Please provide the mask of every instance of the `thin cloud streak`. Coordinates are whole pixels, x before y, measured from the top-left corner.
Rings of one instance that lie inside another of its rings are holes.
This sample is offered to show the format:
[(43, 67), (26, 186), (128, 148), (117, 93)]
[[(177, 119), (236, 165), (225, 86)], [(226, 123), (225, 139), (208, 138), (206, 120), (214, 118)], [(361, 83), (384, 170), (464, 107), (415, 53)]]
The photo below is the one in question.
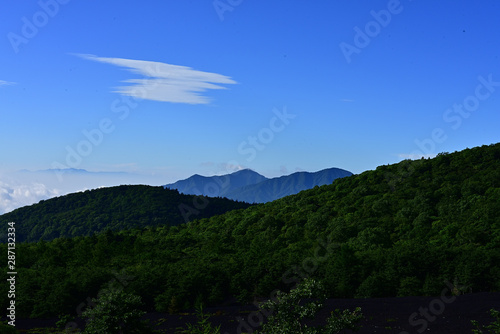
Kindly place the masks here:
[(220, 74), (195, 70), (189, 67), (151, 61), (137, 60), (118, 58), (108, 58), (85, 54), (75, 54), (78, 56), (85, 59), (114, 65), (125, 68), (131, 72), (147, 78), (123, 80), (130, 85), (117, 87), (113, 92), (128, 96), (144, 99), (164, 102), (194, 104), (206, 104), (210, 103), (210, 99), (201, 93), (211, 89), (228, 89), (219, 84), (236, 84), (237, 82), (226, 76)]
[(13, 82), (9, 82), (4, 80), (0, 80), (0, 86), (3, 86), (14, 85), (17, 83)]
[(233, 173), (241, 170), (248, 169), (248, 167), (237, 163), (236, 161), (230, 162), (225, 162), (218, 163), (211, 161), (207, 161), (199, 164), (199, 166), (206, 168), (215, 168), (216, 170), (214, 173), (212, 170), (212, 175), (223, 175)]

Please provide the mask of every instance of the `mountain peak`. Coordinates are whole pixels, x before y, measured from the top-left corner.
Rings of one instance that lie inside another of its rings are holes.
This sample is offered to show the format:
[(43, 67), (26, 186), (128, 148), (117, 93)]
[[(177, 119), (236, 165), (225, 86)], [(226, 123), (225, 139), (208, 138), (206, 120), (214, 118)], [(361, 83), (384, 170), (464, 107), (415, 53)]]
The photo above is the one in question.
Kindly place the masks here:
[(336, 168), (329, 168), (314, 173), (308, 172), (296, 172), (292, 174), (270, 179), (269, 179), (250, 169), (243, 169), (230, 174), (207, 177), (201, 177), (198, 175), (194, 175), (187, 179), (178, 181), (164, 186), (171, 189), (177, 189), (180, 193), (189, 194), (211, 196), (221, 196), (240, 201), (244, 201), (250, 203), (261, 203), (270, 201), (321, 185), (329, 184), (338, 178), (352, 175), (352, 173), (342, 169)]
[(262, 175), (258, 173), (251, 169), (247, 168), (246, 168), (234, 172), (229, 175), (234, 175), (239, 174), (237, 175), (246, 174), (257, 175), (262, 176)]

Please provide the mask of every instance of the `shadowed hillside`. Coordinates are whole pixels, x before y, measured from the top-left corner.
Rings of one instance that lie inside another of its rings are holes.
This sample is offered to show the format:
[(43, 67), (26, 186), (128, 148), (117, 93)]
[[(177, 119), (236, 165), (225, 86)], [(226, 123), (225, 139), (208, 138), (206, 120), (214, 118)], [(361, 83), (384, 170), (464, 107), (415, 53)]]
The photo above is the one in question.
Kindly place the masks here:
[(59, 237), (87, 236), (103, 230), (117, 230), (165, 225), (177, 225), (196, 218), (201, 218), (223, 213), (230, 210), (249, 207), (249, 204), (236, 202), (227, 199), (198, 197), (180, 194), (174, 190), (169, 190), (162, 187), (140, 186), (124, 186), (96, 189), (41, 201), (37, 204), (21, 208), (0, 216), (0, 223), (5, 224), (11, 221), (16, 222), (16, 232), (17, 242), (28, 241), (49, 240)]

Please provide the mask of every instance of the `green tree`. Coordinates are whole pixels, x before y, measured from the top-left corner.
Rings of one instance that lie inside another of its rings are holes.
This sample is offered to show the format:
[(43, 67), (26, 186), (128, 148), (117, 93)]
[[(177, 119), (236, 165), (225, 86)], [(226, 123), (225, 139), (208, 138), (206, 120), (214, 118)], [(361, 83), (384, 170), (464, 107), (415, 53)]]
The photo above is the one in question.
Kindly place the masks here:
[[(345, 329), (359, 330), (357, 323), (362, 319), (361, 309), (357, 308), (352, 312), (346, 309), (342, 313), (338, 310), (331, 313), (331, 317), (327, 319), (327, 325), (323, 327), (309, 327), (304, 320), (309, 319), (313, 319), (318, 311), (323, 307), (324, 296), (321, 284), (312, 279), (307, 279), (297, 285), (290, 293), (278, 292), (276, 300), (270, 300), (261, 305), (261, 308), (272, 311), (267, 323), (263, 325), (263, 330), (259, 333), (272, 334), (319, 334), (319, 333), (332, 334), (339, 333)], [(312, 299), (320, 297), (320, 300)]]
[(112, 290), (107, 290), (97, 299), (93, 299), (95, 306), (84, 311), (82, 316), (87, 319), (87, 324), (83, 333), (86, 334), (112, 334), (116, 333), (125, 334), (131, 334), (154, 333), (141, 318), (145, 314), (140, 309), (142, 303), (140, 297), (120, 291)]

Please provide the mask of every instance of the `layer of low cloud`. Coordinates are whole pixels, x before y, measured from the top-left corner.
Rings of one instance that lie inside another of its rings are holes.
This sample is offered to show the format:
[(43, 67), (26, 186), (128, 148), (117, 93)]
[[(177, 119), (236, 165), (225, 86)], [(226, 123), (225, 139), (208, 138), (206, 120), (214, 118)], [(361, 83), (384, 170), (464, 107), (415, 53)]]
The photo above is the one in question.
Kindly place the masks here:
[(122, 81), (131, 85), (117, 87), (114, 92), (124, 95), (144, 99), (165, 102), (193, 104), (205, 104), (210, 103), (210, 99), (202, 94), (208, 90), (215, 89), (227, 89), (220, 84), (234, 84), (238, 83), (227, 76), (215, 73), (206, 72), (195, 70), (189, 67), (169, 64), (160, 62), (117, 58), (100, 57), (93, 55), (77, 54), (77, 56), (90, 60), (114, 65), (125, 68), (133, 73), (143, 76), (144, 78), (129, 79)]
[(0, 214), (7, 213), (17, 208), (36, 203), (43, 199), (47, 199), (59, 195), (59, 191), (55, 189), (47, 187), (47, 186), (41, 183), (37, 183), (21, 184), (16, 182), (8, 183), (0, 180)]
[[(177, 179), (169, 173), (154, 172), (141, 174), (137, 173), (117, 171), (118, 172), (89, 172), (85, 170), (69, 170), (62, 173), (51, 170), (47, 170), (31, 171), (27, 170), (17, 171), (0, 171), (0, 215), (24, 206), (31, 205), (37, 203), (41, 200), (46, 200), (54, 197), (82, 191), (104, 187), (109, 187), (121, 185), (144, 184), (156, 186), (175, 182)], [(134, 163), (119, 165), (121, 166), (136, 167)]]

